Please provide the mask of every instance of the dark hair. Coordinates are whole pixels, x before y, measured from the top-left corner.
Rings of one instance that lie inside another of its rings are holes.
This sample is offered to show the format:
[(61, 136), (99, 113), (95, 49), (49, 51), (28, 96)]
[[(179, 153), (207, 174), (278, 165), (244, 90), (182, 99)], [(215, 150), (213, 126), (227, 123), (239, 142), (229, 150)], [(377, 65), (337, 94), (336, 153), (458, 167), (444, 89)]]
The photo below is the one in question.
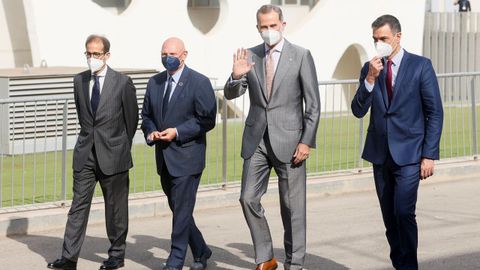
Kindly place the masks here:
[(280, 7), (279, 7), (275, 5), (271, 5), (267, 4), (262, 6), (258, 9), (256, 14), (257, 22), (259, 21), (259, 15), (261, 14), (265, 14), (269, 13), (273, 11), (277, 13), (279, 16), (280, 21), (284, 22), (283, 21), (283, 13)]
[(375, 30), (387, 24), (389, 25), (391, 29), (393, 34), (395, 34), (399, 32), (401, 32), (401, 26), (399, 21), (396, 17), (386, 14), (388, 15), (383, 15), (379, 17), (372, 23), (371, 27)]
[(88, 36), (85, 43), (85, 47), (87, 47), (88, 44), (95, 41), (101, 41), (103, 45), (103, 49), (104, 53), (108, 53), (110, 50), (110, 43), (108, 39), (104, 36), (93, 34), (89, 36)]

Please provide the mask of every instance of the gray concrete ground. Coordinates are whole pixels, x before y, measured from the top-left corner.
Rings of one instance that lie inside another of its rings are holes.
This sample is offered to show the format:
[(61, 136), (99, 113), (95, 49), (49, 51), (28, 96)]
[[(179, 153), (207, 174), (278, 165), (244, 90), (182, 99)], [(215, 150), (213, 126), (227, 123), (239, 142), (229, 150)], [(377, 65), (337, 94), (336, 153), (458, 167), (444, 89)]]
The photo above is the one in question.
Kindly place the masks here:
[[(308, 198), (308, 242), (306, 262), (306, 269), (315, 270), (371, 269), (376, 270), (392, 269), (388, 259), (388, 247), (384, 234), (384, 229), (375, 193), (372, 190), (341, 194), (316, 193)], [(474, 176), (446, 181), (427, 180), (421, 184), (418, 203), (417, 218), (420, 229), (419, 251), (420, 269), (431, 270), (435, 269), (454, 270), (480, 269), (480, 177)], [(216, 208), (198, 210), (195, 214), (196, 221), (214, 252), (207, 269), (254, 269), (253, 252), (250, 236), (240, 208), (238, 204), (228, 204), (224, 207), (218, 204)], [(125, 269), (161, 269), (168, 255), (171, 216), (166, 212), (155, 217), (131, 218)], [(50, 231), (29, 233), (29, 235), (19, 236), (0, 237), (0, 269), (44, 269), (47, 262), (59, 256), (62, 243), (63, 229), (59, 228)], [(100, 262), (105, 258), (108, 244), (103, 223), (89, 224), (79, 263), (79, 269), (98, 269)], [(264, 204), (274, 240), (275, 253), (280, 261), (284, 258), (282, 246), (282, 229), (278, 203), (275, 199), (270, 199)], [(186, 263), (187, 267), (192, 261), (189, 253)], [(275, 194), (278, 190), (272, 189), (268, 192)]]

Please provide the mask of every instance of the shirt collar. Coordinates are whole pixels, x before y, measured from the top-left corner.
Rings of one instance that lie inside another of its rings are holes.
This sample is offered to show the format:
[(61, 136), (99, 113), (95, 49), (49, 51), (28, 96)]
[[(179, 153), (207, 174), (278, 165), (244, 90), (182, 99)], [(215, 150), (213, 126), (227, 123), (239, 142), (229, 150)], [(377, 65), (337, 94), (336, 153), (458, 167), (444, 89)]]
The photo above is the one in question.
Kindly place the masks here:
[(401, 48), (400, 49), (396, 55), (392, 58), (393, 65), (395, 66), (399, 66), (403, 58), (404, 54), (404, 50), (405, 49)]
[(185, 65), (183, 65), (183, 67), (175, 72), (173, 75), (170, 75), (167, 71), (167, 81), (171, 76), (172, 78), (174, 83), (177, 83), (179, 80), (182, 74), (185, 67)]
[[(107, 72), (108, 67), (106, 64), (105, 68), (103, 68), (101, 72), (97, 73), (95, 76), (101, 77), (105, 77)], [(92, 78), (94, 74), (92, 72)]]
[[(285, 41), (286, 40), (282, 37), (281, 41), (272, 48), (274, 50), (279, 51), (277, 52), (282, 52), (282, 51)], [(270, 49), (267, 44), (264, 44), (265, 50), (265, 54), (267, 54), (270, 50)]]

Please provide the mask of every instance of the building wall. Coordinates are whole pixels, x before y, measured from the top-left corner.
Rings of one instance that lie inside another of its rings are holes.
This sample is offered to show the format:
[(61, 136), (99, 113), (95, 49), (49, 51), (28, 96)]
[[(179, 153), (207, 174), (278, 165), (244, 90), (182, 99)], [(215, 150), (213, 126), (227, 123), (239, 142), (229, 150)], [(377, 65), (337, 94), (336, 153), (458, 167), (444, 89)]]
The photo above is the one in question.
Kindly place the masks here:
[[(429, 0), (427, 1), (431, 1), (430, 7), (432, 7), (427, 11), (436, 12), (458, 12), (458, 5), (454, 5), (455, 0)], [(472, 12), (480, 12), (480, 0), (469, 0), (471, 4)]]
[[(0, 55), (3, 67), (22, 66), (21, 61), (14, 61), (9, 44), (25, 44), (24, 49), (30, 46), (31, 60), (36, 67), (45, 59), (49, 66), (86, 66), (83, 54), (85, 38), (92, 33), (105, 34), (112, 42), (110, 65), (114, 67), (131, 68), (156, 68), (161, 70), (160, 51), (162, 43), (167, 37), (178, 36), (185, 41), (189, 52), (187, 64), (213, 78), (217, 78), (220, 86), (230, 74), (233, 54), (238, 47), (247, 48), (261, 43), (261, 39), (255, 27), (256, 23), (255, 14), (259, 6), (272, 2), (267, 0), (221, 0), (218, 19), (214, 27), (205, 34), (193, 25), (188, 13), (187, 0), (133, 0), (126, 10), (118, 15), (106, 10), (90, 0), (23, 0), (25, 13), (26, 27), (28, 31), (28, 39), (15, 42), (4, 31), (0, 31), (1, 47)], [(374, 56), (374, 50), (370, 25), (375, 18), (386, 13), (396, 15), (402, 23), (403, 29), (402, 43), (407, 50), (416, 53), (422, 53), (422, 41), (425, 6), (424, 1), (412, 0), (399, 1), (395, 0), (344, 0), (322, 0), (311, 10), (301, 8), (284, 6), (287, 24), (285, 35), (288, 40), (311, 50), (317, 67), (319, 79), (331, 79), (335, 73), (348, 77), (357, 78), (361, 63)], [(0, 5), (0, 26), (5, 27), (5, 5)], [(339, 66), (340, 59), (353, 44), (357, 53), (349, 53)]]
[(5, 0), (1, 0), (0, 5), (0, 68), (23, 67), (25, 64), (32, 65), (32, 59), (28, 33), (27, 34), (25, 11), (23, 1)]

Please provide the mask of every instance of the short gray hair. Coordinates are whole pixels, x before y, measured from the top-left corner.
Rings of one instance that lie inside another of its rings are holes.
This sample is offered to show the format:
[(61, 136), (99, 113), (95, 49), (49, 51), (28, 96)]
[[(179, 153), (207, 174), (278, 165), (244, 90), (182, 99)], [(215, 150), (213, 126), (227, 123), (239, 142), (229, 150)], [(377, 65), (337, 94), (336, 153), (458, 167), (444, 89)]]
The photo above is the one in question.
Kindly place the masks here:
[(283, 22), (283, 13), (280, 7), (273, 5), (268, 4), (262, 6), (258, 9), (256, 14), (257, 22), (259, 21), (259, 15), (262, 14), (266, 14), (272, 12), (272, 11), (277, 13), (279, 16), (280, 21)]

